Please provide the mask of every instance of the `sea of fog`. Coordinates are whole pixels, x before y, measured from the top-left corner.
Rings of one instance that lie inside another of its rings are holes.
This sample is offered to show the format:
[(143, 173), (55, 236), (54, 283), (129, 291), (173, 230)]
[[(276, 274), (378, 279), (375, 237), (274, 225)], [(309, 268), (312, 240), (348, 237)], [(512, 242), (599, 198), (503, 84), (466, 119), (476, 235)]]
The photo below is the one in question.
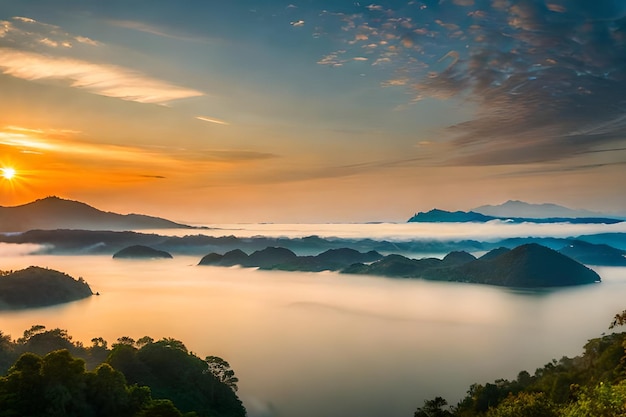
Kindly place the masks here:
[(233, 235), (239, 237), (267, 236), (296, 238), (315, 235), (319, 237), (357, 239), (364, 238), (394, 240), (432, 239), (451, 240), (473, 239), (478, 240), (494, 240), (511, 237), (525, 236), (544, 237), (572, 237), (589, 234), (616, 232), (626, 232), (626, 222), (611, 224), (572, 224), (564, 223), (548, 224), (526, 223), (511, 223), (496, 220), (484, 223), (347, 223), (335, 224), (331, 223), (313, 224), (278, 224), (272, 223), (250, 224), (205, 224), (202, 229), (169, 229), (151, 230), (142, 232), (181, 236), (199, 234), (216, 237)]
[[(198, 257), (180, 256), (170, 260), (115, 260), (108, 256), (76, 256), (28, 255), (33, 247), (2, 244), (0, 269), (19, 269), (32, 265), (54, 268), (86, 280), (101, 296), (50, 308), (0, 312), (0, 329), (15, 339), (34, 324), (67, 329), (74, 339), (89, 344), (92, 338), (102, 336), (112, 344), (120, 336), (174, 337), (199, 356), (218, 355), (229, 361), (240, 380), (238, 392), (251, 417), (297, 416), (302, 417), (409, 417), (424, 400), (440, 395), (455, 404), (474, 382), (486, 383), (499, 378), (514, 378), (521, 369), (531, 372), (555, 358), (580, 354), (586, 341), (605, 332), (614, 314), (626, 308), (626, 268), (595, 268), (604, 281), (598, 284), (557, 290), (523, 291), (475, 284), (445, 283), (330, 273), (309, 273), (198, 266)], [(431, 236), (488, 236), (486, 228), (495, 227), (493, 237), (512, 232), (509, 225), (427, 225), (232, 225), (210, 230), (217, 235), (330, 236), (388, 238), (393, 236), (413, 238), (430, 229)], [(582, 226), (571, 226), (562, 236), (618, 230), (595, 225), (592, 232)], [(542, 229), (548, 236), (549, 226), (521, 228), (516, 225), (517, 236), (537, 235)]]

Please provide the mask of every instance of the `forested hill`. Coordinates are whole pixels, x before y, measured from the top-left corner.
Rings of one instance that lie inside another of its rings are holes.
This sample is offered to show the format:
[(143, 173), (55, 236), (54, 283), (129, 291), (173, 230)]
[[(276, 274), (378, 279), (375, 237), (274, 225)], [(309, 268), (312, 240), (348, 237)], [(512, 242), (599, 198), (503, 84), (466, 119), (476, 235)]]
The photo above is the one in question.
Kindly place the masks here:
[(83, 299), (92, 295), (92, 290), (82, 278), (76, 279), (64, 273), (46, 268), (33, 266), (17, 271), (0, 271), (0, 310), (5, 309), (30, 308), (53, 305)]
[(37, 229), (49, 230), (62, 229), (109, 230), (167, 229), (165, 228), (191, 228), (188, 226), (157, 217), (137, 214), (128, 214), (124, 215), (110, 212), (105, 212), (81, 202), (54, 197), (47, 197), (23, 205), (10, 207), (0, 207), (0, 232), (22, 232)]
[(539, 223), (543, 224), (560, 223), (583, 224), (613, 224), (623, 222), (624, 219), (600, 217), (548, 217), (544, 218), (528, 217), (505, 217), (493, 216), (471, 211), (468, 212), (460, 211), (451, 212), (438, 209), (433, 209), (427, 212), (418, 212), (407, 221), (410, 223), (482, 223), (497, 220), (509, 223)]
[[(585, 344), (582, 355), (573, 358), (563, 357), (558, 360), (554, 359), (531, 374), (522, 370), (514, 381), (500, 379), (491, 383), (471, 385), (465, 397), (455, 406), (449, 406), (446, 400), (440, 397), (425, 401), (423, 405), (416, 410), (413, 417), (626, 417), (626, 333), (612, 333), (589, 341)], [(626, 323), (626, 310), (616, 316), (610, 328)]]
[(94, 338), (90, 347), (73, 341), (66, 331), (60, 329), (46, 330), (44, 326), (34, 326), (15, 341), (0, 331), (0, 416), (40, 417), (47, 416), (106, 417), (183, 417), (232, 417), (245, 417), (246, 411), (236, 394), (238, 381), (228, 362), (216, 356), (207, 356), (204, 360), (189, 351), (181, 341), (169, 338), (156, 341), (149, 337), (143, 337), (136, 341), (129, 337), (121, 337), (110, 348), (103, 338)]

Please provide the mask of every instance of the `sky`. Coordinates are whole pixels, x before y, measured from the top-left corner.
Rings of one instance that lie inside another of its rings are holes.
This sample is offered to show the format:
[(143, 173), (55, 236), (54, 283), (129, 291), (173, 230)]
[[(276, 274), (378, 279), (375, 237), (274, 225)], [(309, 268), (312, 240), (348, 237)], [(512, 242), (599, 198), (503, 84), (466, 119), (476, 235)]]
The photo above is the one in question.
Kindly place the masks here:
[(626, 212), (626, 3), (619, 0), (457, 0), (360, 2), (320, 0), (285, 1), (143, 0), (0, 0), (0, 166), (15, 169), (14, 178), (0, 178), (0, 206), (14, 206), (52, 195), (84, 202), (107, 211), (150, 214), (190, 223), (258, 222), (338, 222), (405, 221), (416, 212), (433, 209), (463, 210), (513, 199), (536, 203), (548, 202), (605, 212)]

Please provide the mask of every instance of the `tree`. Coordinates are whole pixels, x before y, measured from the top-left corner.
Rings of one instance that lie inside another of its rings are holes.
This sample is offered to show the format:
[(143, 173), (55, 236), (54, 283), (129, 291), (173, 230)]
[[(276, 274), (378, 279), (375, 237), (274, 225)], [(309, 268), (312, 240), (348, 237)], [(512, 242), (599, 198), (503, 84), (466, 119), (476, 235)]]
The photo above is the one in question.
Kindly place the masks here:
[(123, 345), (133, 346), (133, 348), (136, 344), (135, 340), (132, 338), (127, 336), (123, 336), (117, 339), (117, 341), (118, 343), (113, 346), (120, 344)]
[(448, 405), (447, 401), (443, 398), (438, 396), (431, 400), (425, 400), (423, 408), (418, 408), (414, 414), (414, 417), (450, 417), (455, 416), (450, 409), (442, 409)]
[(559, 413), (557, 407), (546, 397), (544, 393), (530, 393), (522, 392), (516, 395), (511, 394), (496, 407), (488, 409), (487, 417), (558, 417)]
[(230, 367), (229, 363), (223, 359), (219, 357), (215, 356), (207, 356), (205, 360), (208, 366), (208, 372), (212, 373), (219, 381), (227, 385), (235, 392), (238, 390), (237, 384), (239, 381), (234, 372)]
[(96, 416), (102, 416), (102, 417), (122, 415), (129, 408), (130, 400), (130, 396), (126, 384), (125, 378), (121, 372), (115, 370), (109, 365), (105, 363), (100, 365), (95, 371), (86, 374), (86, 394), (87, 400), (96, 412)]
[(626, 310), (625, 310), (620, 313), (616, 314), (614, 318), (609, 327), (609, 329), (612, 329), (618, 326), (622, 326), (622, 325), (626, 324)]
[(138, 414), (138, 417), (182, 417), (182, 413), (178, 410), (170, 400), (153, 400), (147, 407)]
[(34, 416), (43, 415), (45, 408), (45, 404), (41, 401), (33, 401), (33, 399), (42, 399), (44, 395), (44, 385), (40, 373), (42, 365), (42, 359), (37, 355), (30, 353), (25, 353), (18, 358), (14, 365), (10, 368), (7, 376), (0, 379), (0, 404), (2, 404), (2, 412), (9, 416)]
[(73, 358), (68, 350), (58, 350), (50, 353), (42, 358), (41, 375), (44, 386), (44, 397), (47, 402), (47, 411), (50, 415), (69, 416), (78, 416), (85, 415), (88, 408), (85, 398), (85, 362), (81, 359)]

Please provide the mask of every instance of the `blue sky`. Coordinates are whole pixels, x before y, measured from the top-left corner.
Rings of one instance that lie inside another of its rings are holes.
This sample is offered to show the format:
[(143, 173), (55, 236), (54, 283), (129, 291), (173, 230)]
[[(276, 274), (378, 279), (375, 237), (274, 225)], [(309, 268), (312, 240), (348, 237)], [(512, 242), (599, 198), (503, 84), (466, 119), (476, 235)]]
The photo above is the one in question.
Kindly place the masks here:
[(626, 201), (621, 189), (626, 178), (626, 100), (626, 6), (621, 1), (545, 1), (469, 0), (361, 2), (301, 1), (45, 1), (0, 1), (0, 152), (1, 164), (15, 166), (19, 175), (10, 184), (4, 183), (1, 205), (19, 204), (54, 193), (111, 210), (148, 212), (190, 221), (403, 221), (415, 211), (433, 208), (461, 209), (513, 199), (623, 212)]

